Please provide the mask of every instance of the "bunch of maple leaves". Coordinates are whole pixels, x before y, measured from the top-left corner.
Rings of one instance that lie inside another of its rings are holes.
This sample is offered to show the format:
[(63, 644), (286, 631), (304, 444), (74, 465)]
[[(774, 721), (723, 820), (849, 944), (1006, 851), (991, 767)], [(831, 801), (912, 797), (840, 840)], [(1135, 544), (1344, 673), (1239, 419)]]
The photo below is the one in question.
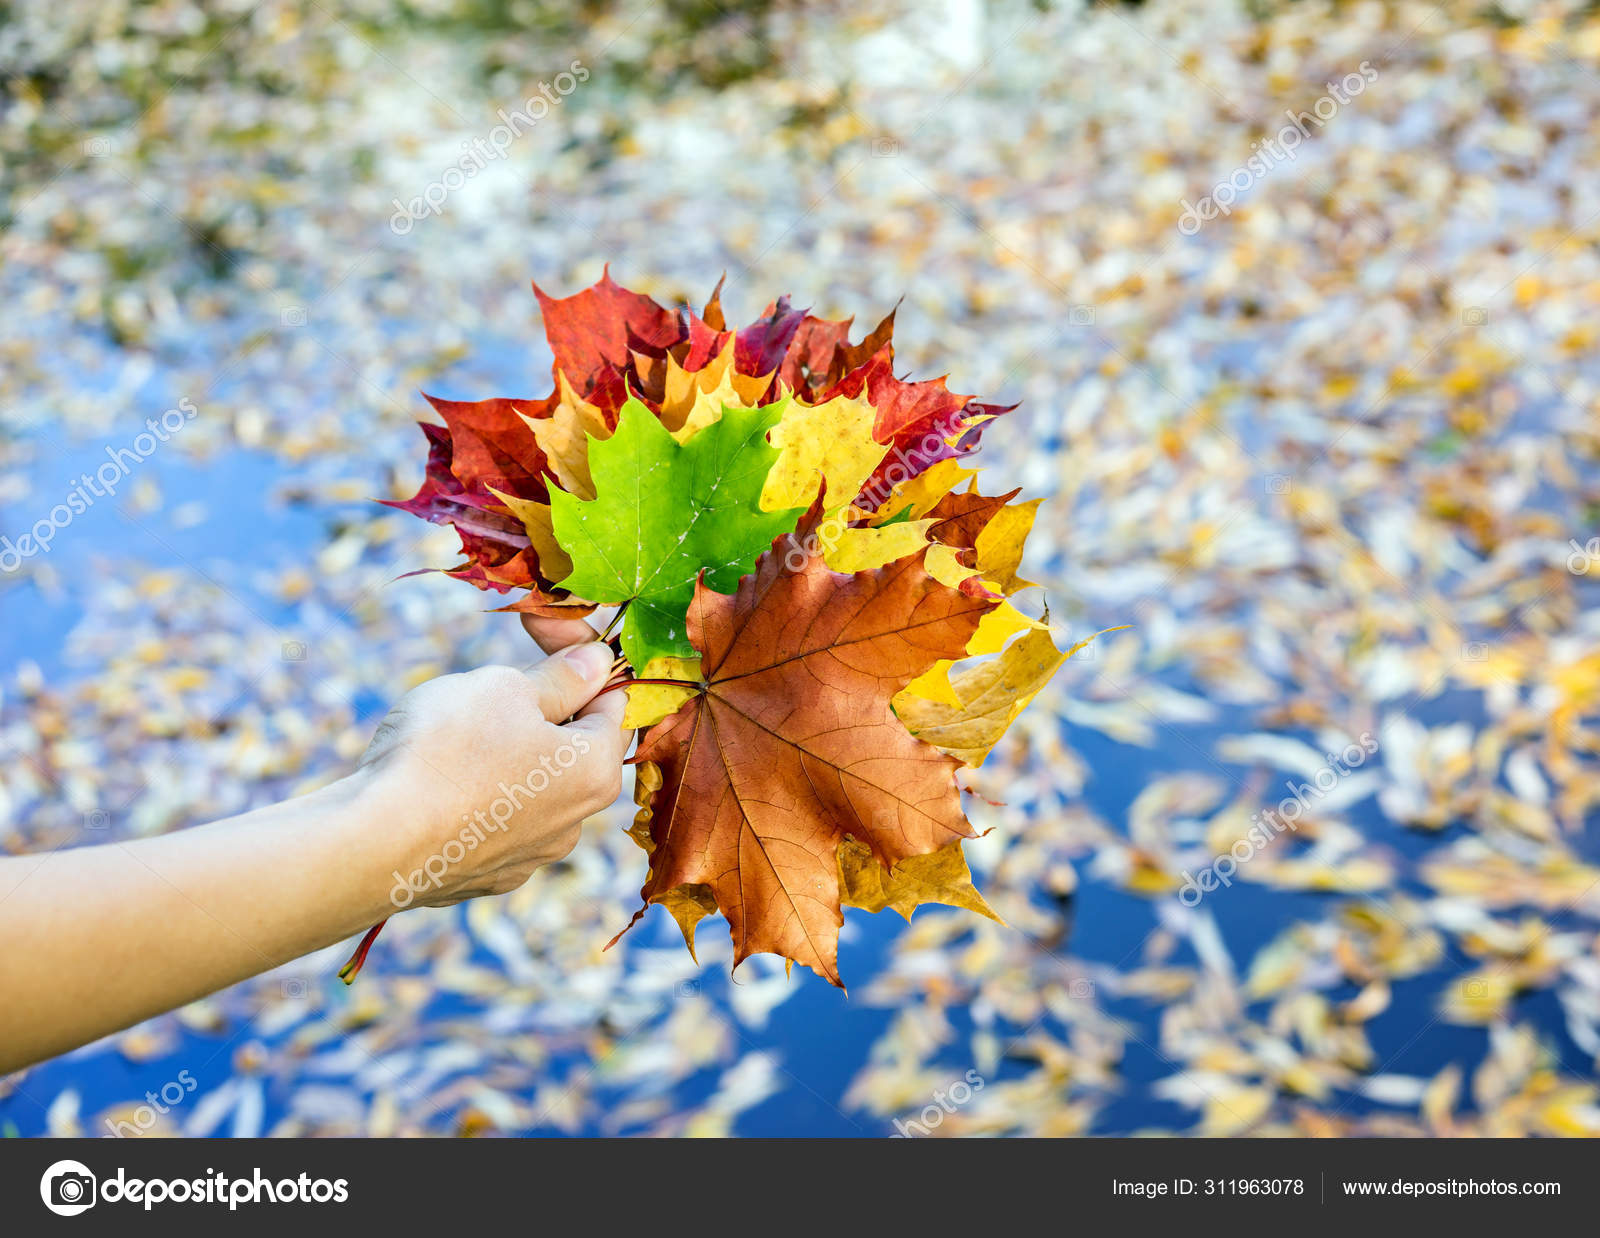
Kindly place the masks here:
[(903, 913), (932, 901), (993, 915), (973, 886), (960, 844), (975, 833), (963, 813), (956, 769), (977, 764), (1071, 652), (1057, 651), (1044, 624), (1026, 616), (1007, 599), (1030, 584), (1016, 574), (1037, 504), (979, 495), (964, 464), (985, 424), (1008, 410), (948, 391), (944, 379), (909, 383), (893, 375), (893, 312), (859, 343), (849, 342), (851, 322), (820, 319), (779, 300), (747, 328), (728, 329), (717, 289), (701, 313), (664, 307), (611, 281), (610, 276), (564, 300), (537, 292), (554, 361), (554, 390), (543, 399), (429, 400), (445, 425), (422, 425), (430, 445), (425, 483), (399, 508), (458, 531), (465, 560), (448, 574), (516, 598), (502, 609), (551, 617), (584, 617), (601, 605), (620, 607), (619, 646), (631, 669), (626, 725), (639, 729), (634, 836), (650, 857), (642, 908), (661, 903), (676, 919), (692, 952), (697, 921), (719, 909), (729, 921), (737, 961), (764, 951), (804, 964), (837, 985), (837, 940), (844, 905)]

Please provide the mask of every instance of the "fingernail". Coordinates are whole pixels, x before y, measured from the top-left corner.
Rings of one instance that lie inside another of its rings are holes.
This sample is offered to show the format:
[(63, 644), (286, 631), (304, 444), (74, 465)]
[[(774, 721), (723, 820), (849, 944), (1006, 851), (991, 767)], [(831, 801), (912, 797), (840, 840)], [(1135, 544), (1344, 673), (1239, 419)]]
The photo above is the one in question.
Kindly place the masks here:
[(599, 679), (608, 674), (615, 656), (609, 647), (601, 643), (587, 643), (582, 645), (570, 647), (562, 652), (562, 656), (572, 661), (586, 679)]

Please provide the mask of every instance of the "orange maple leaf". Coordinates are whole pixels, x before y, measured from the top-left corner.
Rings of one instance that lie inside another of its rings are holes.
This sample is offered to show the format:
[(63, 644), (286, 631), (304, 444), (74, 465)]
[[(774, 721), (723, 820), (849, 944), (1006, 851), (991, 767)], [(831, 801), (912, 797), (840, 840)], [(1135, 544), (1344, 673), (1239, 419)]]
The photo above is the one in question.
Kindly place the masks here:
[(728, 919), (738, 962), (759, 951), (782, 954), (838, 985), (837, 938), (842, 919), (837, 851), (848, 838), (866, 846), (885, 870), (975, 833), (964, 815), (954, 774), (960, 762), (912, 736), (891, 710), (890, 699), (937, 661), (960, 657), (983, 615), (998, 602), (979, 587), (951, 589), (927, 574), (920, 552), (853, 576), (831, 572), (810, 537), (819, 507), (795, 531), (778, 539), (731, 596), (698, 586), (688, 616), (689, 638), (701, 655), (703, 682), (678, 712), (646, 732), (634, 760), (659, 766), (661, 781), (650, 802), (651, 871), (642, 892), (645, 902), (695, 907), (685, 931), (714, 904)]

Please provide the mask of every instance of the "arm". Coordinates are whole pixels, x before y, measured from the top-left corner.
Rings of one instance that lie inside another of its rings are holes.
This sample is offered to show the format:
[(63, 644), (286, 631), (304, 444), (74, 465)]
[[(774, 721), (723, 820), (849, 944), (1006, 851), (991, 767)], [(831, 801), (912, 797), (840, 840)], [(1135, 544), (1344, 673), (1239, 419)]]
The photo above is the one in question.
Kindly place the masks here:
[(595, 695), (609, 675), (611, 654), (580, 621), (530, 621), (527, 627), (548, 649), (571, 645), (528, 673), (498, 666), (435, 679), (408, 693), (385, 720), (358, 769), (318, 792), (216, 823), (160, 837), (0, 860), (0, 1074), (49, 1057), (349, 937), (408, 906), (436, 906), (515, 889), (538, 867), (564, 857), (576, 845), (583, 819), (616, 799), (628, 737), (620, 728), (624, 694)]

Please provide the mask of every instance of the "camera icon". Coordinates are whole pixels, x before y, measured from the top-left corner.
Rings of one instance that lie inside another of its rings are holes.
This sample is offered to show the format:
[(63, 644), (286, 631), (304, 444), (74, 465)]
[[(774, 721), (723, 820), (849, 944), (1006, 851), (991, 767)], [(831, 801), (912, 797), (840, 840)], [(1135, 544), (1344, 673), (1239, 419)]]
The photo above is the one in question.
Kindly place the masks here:
[(1486, 325), (1488, 318), (1488, 313), (1485, 307), (1470, 306), (1462, 309), (1460, 317), (1463, 326), (1472, 327), (1480, 327)]
[(304, 662), (307, 658), (308, 650), (305, 643), (297, 640), (284, 641), (281, 650), (282, 659), (286, 662)]
[(1093, 1000), (1095, 993), (1095, 984), (1086, 977), (1076, 977), (1069, 982), (1067, 987), (1069, 996), (1079, 1000)]
[(1490, 987), (1487, 981), (1481, 978), (1475, 978), (1465, 982), (1463, 986), (1464, 995), (1471, 1000), (1483, 999), (1489, 996)]
[(111, 824), (111, 816), (107, 811), (97, 809), (85, 813), (83, 817), (83, 828), (90, 830), (104, 830), (109, 828)]
[(65, 1216), (77, 1215), (94, 1206), (97, 1199), (97, 1178), (84, 1164), (73, 1160), (61, 1160), (48, 1167), (41, 1178), (40, 1190), (43, 1203), (52, 1213)]
[(284, 998), (292, 1000), (303, 999), (308, 995), (308, 984), (303, 978), (293, 977), (284, 979), (281, 983), (281, 991)]
[(291, 306), (282, 310), (280, 314), (281, 324), (286, 327), (296, 328), (306, 325), (307, 319), (307, 313), (304, 307), (298, 306)]
[(1463, 660), (1479, 662), (1487, 660), (1488, 654), (1488, 646), (1486, 642), (1478, 641), (1464, 643), (1461, 648), (1461, 656)]
[(870, 151), (873, 158), (890, 158), (898, 156), (901, 152), (902, 147), (898, 139), (890, 137), (879, 137), (872, 139), (870, 145)]
[(1289, 493), (1292, 488), (1292, 476), (1284, 474), (1272, 474), (1265, 478), (1265, 489), (1268, 494), (1280, 495)]
[(1069, 313), (1069, 323), (1074, 326), (1093, 326), (1095, 322), (1096, 311), (1094, 305), (1078, 304), (1071, 307)]
[(675, 987), (675, 996), (680, 999), (688, 998), (698, 995), (700, 991), (700, 985), (698, 981), (681, 981)]
[(94, 137), (85, 140), (83, 144), (83, 151), (86, 156), (92, 158), (99, 158), (107, 156), (111, 153), (111, 141), (105, 137)]

